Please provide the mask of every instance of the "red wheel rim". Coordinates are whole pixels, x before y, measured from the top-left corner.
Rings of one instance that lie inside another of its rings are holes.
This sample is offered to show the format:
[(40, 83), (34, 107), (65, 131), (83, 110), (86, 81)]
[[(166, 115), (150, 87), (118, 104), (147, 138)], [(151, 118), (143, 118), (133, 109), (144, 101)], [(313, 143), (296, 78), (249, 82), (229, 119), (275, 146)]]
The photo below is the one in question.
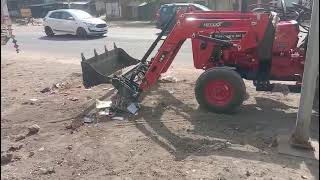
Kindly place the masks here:
[(205, 97), (208, 103), (212, 104), (216, 106), (224, 106), (226, 105), (233, 99), (234, 95), (234, 89), (228, 81), (224, 80), (214, 80), (210, 82), (205, 86)]

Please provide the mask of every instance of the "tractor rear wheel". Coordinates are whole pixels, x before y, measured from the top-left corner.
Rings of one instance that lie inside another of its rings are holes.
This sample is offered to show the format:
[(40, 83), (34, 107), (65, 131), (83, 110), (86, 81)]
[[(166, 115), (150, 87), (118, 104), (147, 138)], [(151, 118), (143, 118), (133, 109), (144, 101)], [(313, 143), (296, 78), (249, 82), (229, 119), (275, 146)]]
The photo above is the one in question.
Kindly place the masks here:
[(246, 90), (245, 85), (243, 80), (238, 73), (230, 69), (226, 68), (214, 68), (208, 70), (201, 74), (196, 83), (195, 89), (195, 93), (196, 99), (200, 106), (205, 108), (212, 112), (219, 113), (232, 113), (236, 108), (242, 104), (245, 98), (246, 94)]

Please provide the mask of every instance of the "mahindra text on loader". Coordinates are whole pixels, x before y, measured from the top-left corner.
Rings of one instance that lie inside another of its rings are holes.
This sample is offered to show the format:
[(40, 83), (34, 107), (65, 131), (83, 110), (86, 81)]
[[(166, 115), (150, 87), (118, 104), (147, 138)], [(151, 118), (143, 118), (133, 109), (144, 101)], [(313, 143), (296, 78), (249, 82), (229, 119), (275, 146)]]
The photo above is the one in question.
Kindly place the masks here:
[[(167, 71), (185, 40), (191, 37), (194, 64), (194, 68), (204, 70), (196, 82), (195, 91), (196, 99), (200, 106), (217, 113), (230, 113), (243, 103), (246, 93), (246, 88), (243, 79), (252, 80), (257, 91), (271, 91), (274, 86), (270, 81), (294, 81), (296, 85), (288, 85), (290, 92), (300, 92), (303, 74), (308, 34), (308, 27), (301, 24), (304, 11), (310, 13), (309, 9), (293, 3), (293, 8), (288, 9), (283, 0), (280, 7), (269, 4), (265, 5), (258, 4), (248, 7), (247, 0), (242, 0), (241, 11), (218, 11), (192, 12), (186, 13), (179, 11), (171, 19), (140, 61), (131, 57), (122, 49), (116, 47), (111, 51), (106, 50), (104, 54), (98, 55), (95, 50), (95, 57), (88, 59), (82, 56), (83, 84), (87, 88), (104, 83), (111, 83), (117, 90), (117, 94), (113, 97), (111, 110), (115, 112), (128, 112), (134, 114), (139, 110), (139, 98), (141, 94), (151, 88), (157, 81), (161, 74)], [(148, 58), (160, 41), (164, 41), (153, 58)], [(116, 71), (131, 65), (135, 65), (120, 75), (114, 75)], [(164, 38), (164, 34), (172, 22), (176, 23), (170, 33)], [(302, 42), (298, 47), (299, 33), (307, 33)]]

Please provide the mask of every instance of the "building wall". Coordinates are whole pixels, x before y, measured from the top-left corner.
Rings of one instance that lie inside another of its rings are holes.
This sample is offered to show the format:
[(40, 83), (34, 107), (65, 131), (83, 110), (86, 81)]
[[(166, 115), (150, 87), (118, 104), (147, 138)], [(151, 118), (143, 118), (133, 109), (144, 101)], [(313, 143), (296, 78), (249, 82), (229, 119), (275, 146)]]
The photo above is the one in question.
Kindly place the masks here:
[(120, 4), (120, 0), (119, 1), (105, 0), (96, 0), (95, 2), (97, 14), (100, 15), (107, 15), (107, 17), (121, 17), (121, 12), (122, 8)]

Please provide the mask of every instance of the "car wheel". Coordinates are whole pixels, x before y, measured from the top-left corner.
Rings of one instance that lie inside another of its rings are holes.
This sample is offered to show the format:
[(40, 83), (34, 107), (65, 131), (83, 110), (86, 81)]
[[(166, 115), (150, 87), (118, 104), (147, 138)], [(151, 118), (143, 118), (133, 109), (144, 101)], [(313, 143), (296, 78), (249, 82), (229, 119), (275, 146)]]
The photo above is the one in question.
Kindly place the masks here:
[(45, 34), (49, 37), (50, 37), (54, 36), (54, 32), (53, 31), (50, 27), (46, 26), (45, 29)]
[(77, 29), (77, 36), (82, 39), (86, 39), (87, 37), (87, 33), (84, 28), (81, 28), (81, 27)]

